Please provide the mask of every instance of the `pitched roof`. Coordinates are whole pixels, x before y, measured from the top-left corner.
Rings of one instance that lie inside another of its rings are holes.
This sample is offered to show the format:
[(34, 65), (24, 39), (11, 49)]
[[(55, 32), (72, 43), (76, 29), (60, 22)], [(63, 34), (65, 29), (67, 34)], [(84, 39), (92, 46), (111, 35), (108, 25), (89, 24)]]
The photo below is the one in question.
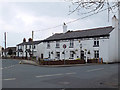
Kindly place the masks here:
[(105, 36), (109, 36), (109, 34), (114, 28), (111, 26), (107, 26), (109, 27), (103, 27), (90, 29), (84, 30), (70, 31), (69, 31), (65, 33), (61, 33), (55, 34), (51, 36), (44, 40), (42, 41), (51, 41), (62, 40), (71, 39), (84, 38), (94, 37)]
[(32, 41), (34, 42), (31, 41), (27, 42), (23, 42), (19, 44), (17, 44), (17, 46), (20, 45), (30, 45), (35, 44), (33, 45), (38, 44), (42, 41), (40, 40), (38, 41)]
[(14, 50), (12, 51), (16, 51), (16, 47), (9, 47), (7, 48), (2, 50), (2, 52), (6, 51), (6, 52), (10, 50), (8, 49)]

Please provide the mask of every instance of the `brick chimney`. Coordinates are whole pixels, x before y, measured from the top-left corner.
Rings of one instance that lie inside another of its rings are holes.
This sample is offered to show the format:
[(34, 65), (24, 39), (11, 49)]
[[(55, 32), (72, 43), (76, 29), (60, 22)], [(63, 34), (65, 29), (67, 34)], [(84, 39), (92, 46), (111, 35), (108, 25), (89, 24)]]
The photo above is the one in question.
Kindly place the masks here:
[(26, 38), (25, 39), (24, 37), (23, 42), (26, 42)]
[(31, 42), (32, 40), (32, 38), (29, 38), (28, 41)]

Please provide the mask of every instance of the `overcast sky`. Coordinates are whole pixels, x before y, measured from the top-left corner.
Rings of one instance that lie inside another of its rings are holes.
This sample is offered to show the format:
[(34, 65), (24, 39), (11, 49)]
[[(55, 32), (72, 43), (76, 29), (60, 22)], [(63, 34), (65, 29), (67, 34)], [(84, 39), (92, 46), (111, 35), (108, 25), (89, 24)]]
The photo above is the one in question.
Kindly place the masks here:
[[(20, 2), (12, 3), (14, 2), (9, 3), (5, 2), (0, 4), (0, 42), (0, 46), (4, 46), (4, 32), (7, 32), (7, 47), (14, 46), (22, 42), (23, 38), (25, 38), (28, 40), (31, 36), (31, 34), (32, 30), (37, 31), (35, 30), (40, 30), (39, 32), (35, 32), (34, 35), (34, 40), (41, 40), (46, 38), (50, 36), (54, 33), (60, 33), (63, 31), (62, 26), (55, 28), (47, 30), (44, 30), (44, 29), (56, 26), (57, 25), (63, 24), (63, 22), (68, 22), (84, 16), (81, 16), (76, 13), (69, 15), (69, 5), (72, 3), (64, 2)], [(112, 25), (111, 20), (111, 19), (113, 15), (114, 14), (110, 15), (110, 20), (108, 23), (107, 11), (105, 11), (98, 14), (82, 19), (79, 20), (75, 22), (68, 24), (68, 30), (81, 30), (89, 28), (101, 27), (108, 26)], [(117, 15), (116, 12), (115, 14)]]

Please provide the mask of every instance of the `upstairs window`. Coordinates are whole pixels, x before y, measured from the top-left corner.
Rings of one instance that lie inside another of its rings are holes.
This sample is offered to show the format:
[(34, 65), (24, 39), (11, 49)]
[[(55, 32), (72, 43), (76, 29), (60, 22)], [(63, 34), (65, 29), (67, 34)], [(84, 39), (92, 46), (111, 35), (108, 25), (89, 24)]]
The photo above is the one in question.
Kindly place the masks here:
[(96, 38), (94, 40), (94, 47), (99, 47), (99, 40), (100, 39)]
[(74, 41), (72, 40), (70, 40), (70, 44), (69, 48), (73, 48), (74, 46)]
[(94, 53), (94, 58), (99, 58), (99, 50), (95, 50)]
[(47, 42), (47, 49), (51, 48), (50, 47), (50, 42)]
[(60, 42), (58, 41), (56, 41), (56, 48), (60, 48)]
[(33, 48), (34, 49), (37, 47), (34, 45)]
[(29, 45), (29, 49), (31, 49), (31, 45)]
[(25, 49), (27, 49), (27, 45), (25, 45)]

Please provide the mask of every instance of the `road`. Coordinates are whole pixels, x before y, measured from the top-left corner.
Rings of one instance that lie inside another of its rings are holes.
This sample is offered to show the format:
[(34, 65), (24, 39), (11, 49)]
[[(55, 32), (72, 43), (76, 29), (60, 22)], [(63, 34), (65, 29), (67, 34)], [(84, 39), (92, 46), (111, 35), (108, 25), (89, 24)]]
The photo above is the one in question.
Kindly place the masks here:
[(2, 60), (2, 88), (118, 88), (118, 64), (103, 64), (97, 65), (99, 64), (93, 65), (86, 65), (66, 67), (43, 67), (31, 65), (23, 64), (18, 64), (19, 60), (4, 60), (6, 59)]

